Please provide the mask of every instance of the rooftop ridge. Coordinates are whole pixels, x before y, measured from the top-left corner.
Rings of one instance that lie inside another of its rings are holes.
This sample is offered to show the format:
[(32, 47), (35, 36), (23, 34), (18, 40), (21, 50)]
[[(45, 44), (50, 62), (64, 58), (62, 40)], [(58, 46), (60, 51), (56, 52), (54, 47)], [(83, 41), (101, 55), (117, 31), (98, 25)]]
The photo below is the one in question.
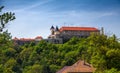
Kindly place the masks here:
[(60, 30), (61, 32), (65, 30), (66, 30), (79, 31), (99, 31), (97, 28), (93, 27), (81, 27), (71, 26), (73, 27), (69, 26), (64, 26), (60, 28)]
[(14, 37), (13, 40), (17, 40), (24, 41), (31, 41), (37, 39), (43, 39), (42, 36), (37, 36), (34, 38), (20, 38)]

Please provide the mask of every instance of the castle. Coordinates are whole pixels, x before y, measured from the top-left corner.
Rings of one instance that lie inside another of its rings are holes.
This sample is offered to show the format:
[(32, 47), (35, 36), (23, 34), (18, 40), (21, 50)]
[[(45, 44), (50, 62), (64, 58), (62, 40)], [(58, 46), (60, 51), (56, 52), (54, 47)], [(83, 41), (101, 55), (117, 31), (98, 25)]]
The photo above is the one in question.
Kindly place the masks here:
[(19, 38), (15, 37), (13, 40), (15, 45), (18, 44), (19, 45), (30, 44), (32, 42), (38, 43), (40, 41), (44, 39), (40, 36), (38, 36), (34, 38)]
[(64, 26), (59, 29), (56, 25), (56, 29), (54, 26), (51, 26), (50, 31), (51, 29), (51, 34), (47, 37), (49, 38), (45, 40), (48, 42), (55, 43), (63, 43), (71, 39), (72, 37), (85, 38), (89, 37), (92, 33), (99, 34), (100, 32), (101, 31), (96, 28), (92, 27), (72, 27)]
[[(37, 37), (33, 39), (27, 38), (19, 38), (21, 39), (16, 38), (12, 39), (15, 40), (13, 41), (20, 45), (23, 45), (27, 43), (34, 42), (35, 42), (35, 43), (40, 41), (41, 40), (45, 40), (47, 42), (57, 44), (62, 44), (66, 42), (72, 38), (72, 37), (85, 38), (89, 37), (92, 33), (99, 34), (100, 32), (100, 30), (96, 28), (92, 27), (72, 27), (64, 26), (60, 28), (59, 29), (57, 25), (56, 27), (53, 26), (52, 25), (50, 29), (51, 33), (48, 37), (47, 39), (44, 39), (40, 36)], [(103, 28), (102, 29), (102, 33), (104, 33)]]

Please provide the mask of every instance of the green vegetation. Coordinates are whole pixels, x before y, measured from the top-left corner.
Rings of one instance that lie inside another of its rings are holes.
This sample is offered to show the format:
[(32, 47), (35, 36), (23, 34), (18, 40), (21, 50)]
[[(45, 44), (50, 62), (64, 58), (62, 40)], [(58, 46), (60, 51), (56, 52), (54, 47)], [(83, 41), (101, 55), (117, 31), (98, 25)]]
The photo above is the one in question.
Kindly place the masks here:
[[(12, 42), (10, 34), (6, 31), (2, 31), (0, 33), (0, 73), (54, 73), (63, 67), (67, 65), (69, 65), (68, 66), (73, 64), (77, 61), (81, 59), (83, 59), (90, 63), (97, 69), (96, 72), (97, 73), (120, 73), (120, 44), (118, 41), (118, 40), (115, 35), (114, 35), (110, 37), (103, 35), (94, 35), (94, 34), (87, 38), (77, 38), (73, 37), (72, 39), (67, 42), (63, 44), (54, 44), (48, 43), (44, 41), (40, 41), (39, 43), (35, 44), (32, 42), (29, 44), (25, 44), (24, 46), (16, 45)], [(0, 25), (4, 25), (10, 21), (11, 19), (11, 17), (9, 17), (9, 13), (8, 12), (8, 16), (1, 17), (4, 15), (0, 15), (0, 21), (3, 22), (3, 20), (7, 21), (7, 22), (0, 24)], [(11, 16), (15, 18), (14, 15), (15, 14), (11, 15), (13, 13), (10, 13)], [(0, 26), (0, 27), (2, 30), (5, 28), (2, 26)], [(1, 7), (0, 9), (2, 9)]]
[(15, 45), (17, 46), (10, 47), (10, 46), (5, 49), (3, 49), (7, 46), (5, 46), (2, 48), (0, 48), (1, 55), (0, 58), (0, 71), (4, 73), (14, 72), (19, 73), (54, 73), (63, 67), (67, 65), (71, 65), (80, 59), (84, 59), (88, 62), (92, 64), (95, 68), (97, 68), (96, 72), (99, 73), (108, 73), (112, 72), (119, 73), (118, 70), (120, 70), (120, 44), (114, 36), (110, 37), (109, 37), (102, 35), (93, 35), (89, 37), (85, 39), (86, 38), (79, 39), (81, 38), (72, 38), (71, 40), (64, 44), (54, 44), (48, 43), (44, 41), (40, 41), (39, 43), (35, 45), (27, 44), (23, 46)]

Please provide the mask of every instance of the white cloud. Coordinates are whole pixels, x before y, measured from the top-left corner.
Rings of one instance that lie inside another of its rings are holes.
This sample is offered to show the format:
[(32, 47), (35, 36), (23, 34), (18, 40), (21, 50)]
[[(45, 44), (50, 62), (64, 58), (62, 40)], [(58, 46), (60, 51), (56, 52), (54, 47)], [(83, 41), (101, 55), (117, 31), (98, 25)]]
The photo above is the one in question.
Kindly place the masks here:
[(34, 2), (36, 3), (32, 2), (35, 4), (29, 5), (25, 5), (24, 8), (22, 8), (14, 10), (12, 11), (16, 13), (17, 12), (21, 12), (25, 11), (30, 10), (39, 6), (39, 7), (44, 5), (45, 4), (46, 4), (53, 1), (54, 0), (42, 0), (44, 1)]

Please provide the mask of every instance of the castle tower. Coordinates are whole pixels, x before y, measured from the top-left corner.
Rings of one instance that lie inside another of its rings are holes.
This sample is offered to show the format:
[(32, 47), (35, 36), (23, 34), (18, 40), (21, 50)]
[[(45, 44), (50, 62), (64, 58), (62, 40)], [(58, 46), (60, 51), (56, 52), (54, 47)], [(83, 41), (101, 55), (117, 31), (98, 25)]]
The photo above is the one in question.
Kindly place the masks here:
[(59, 38), (60, 36), (60, 32), (58, 26), (56, 26), (55, 33), (55, 38)]
[(57, 27), (56, 25), (56, 30), (54, 31), (59, 31), (58, 25)]
[(55, 30), (54, 26), (51, 26), (50, 31), (51, 29), (51, 35), (54, 35)]
[(60, 34), (58, 26), (56, 26), (55, 33), (55, 35)]

